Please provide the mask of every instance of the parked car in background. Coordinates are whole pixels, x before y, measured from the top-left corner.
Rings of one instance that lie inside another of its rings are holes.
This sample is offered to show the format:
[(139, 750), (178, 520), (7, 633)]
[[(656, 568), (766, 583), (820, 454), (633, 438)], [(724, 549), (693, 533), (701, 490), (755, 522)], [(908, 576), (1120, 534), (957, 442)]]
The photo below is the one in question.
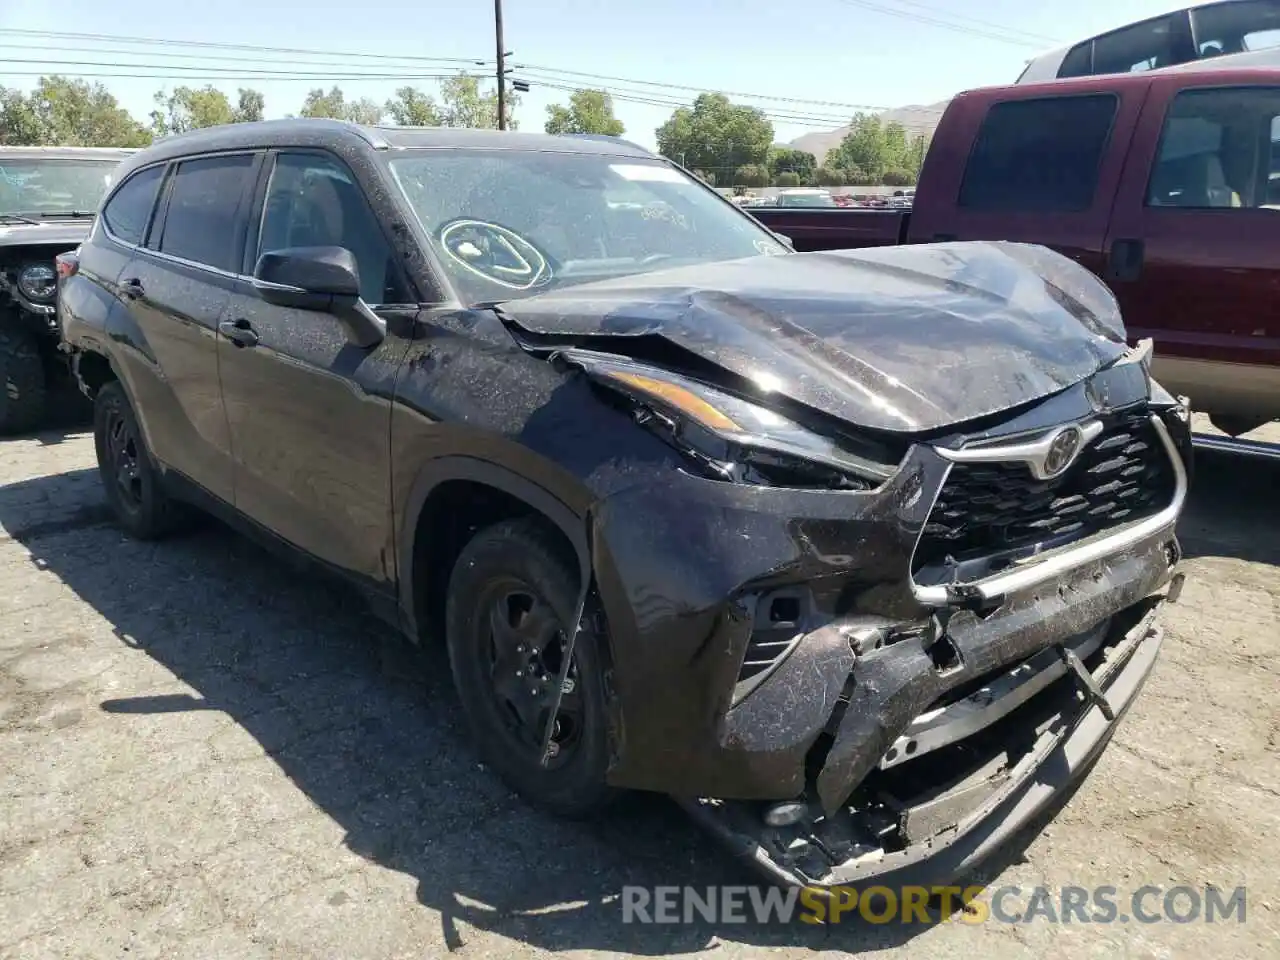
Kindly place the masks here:
[(1236, 436), (1280, 417), (1280, 315), (1275, 308), (1280, 265), (1280, 70), (1217, 70), (1205, 62), (1201, 67), (1020, 85), (967, 92), (951, 101), (931, 142), (911, 210), (764, 210), (751, 212), (804, 251), (960, 240), (1006, 240), (1046, 244), (1105, 279), (1119, 300), (1131, 340), (1155, 339), (1154, 373), (1170, 390), (1187, 395), (1223, 431)]
[(1280, 0), (1228, 0), (1184, 8), (1109, 31), (1068, 47), (1054, 50), (1030, 61), (1016, 82), (1036, 83), (1054, 79), (1139, 72), (1221, 57), (1228, 58), (1219, 64), (1222, 68), (1252, 66), (1252, 54), (1280, 46)]
[(95, 399), (95, 443), (106, 496), (123, 528), (139, 538), (163, 535), (192, 503), (345, 576), (413, 640), (443, 639), (463, 712), (485, 761), (531, 802), (566, 815), (595, 811), (620, 787), (668, 792), (769, 876), (791, 883), (856, 882), (909, 869), (961, 873), (1051, 802), (1102, 748), (1154, 662), (1161, 635), (1154, 618), (1179, 584), (1176, 523), (1187, 493), (1190, 444), (1187, 410), (1149, 378), (1145, 351), (1129, 349), (1115, 301), (1087, 270), (1041, 247), (980, 242), (834, 254), (795, 254), (732, 203), (665, 160), (626, 143), (490, 131), (367, 128), (330, 121), (290, 120), (216, 128), (166, 139), (130, 160), (78, 255), (68, 255), (59, 308), (82, 388)]
[(116, 166), (133, 151), (89, 148), (0, 147), (0, 435), (33, 429), (43, 421), (49, 392), (60, 387), (75, 387), (64, 356), (57, 349), (59, 341), (55, 308), (56, 288), (55, 255), (73, 249), (86, 234)]
[(785, 208), (833, 208), (837, 206), (831, 195), (830, 191), (819, 188), (805, 188), (785, 188), (778, 191), (775, 197), (775, 206)]

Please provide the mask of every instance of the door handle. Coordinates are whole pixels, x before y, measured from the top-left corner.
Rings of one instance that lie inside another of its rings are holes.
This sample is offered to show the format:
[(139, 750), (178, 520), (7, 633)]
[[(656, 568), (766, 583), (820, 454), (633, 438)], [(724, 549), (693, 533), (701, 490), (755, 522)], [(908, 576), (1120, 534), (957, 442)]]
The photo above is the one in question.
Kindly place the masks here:
[(219, 331), (229, 339), (239, 348), (254, 346), (260, 342), (260, 337), (251, 327), (248, 320), (243, 318), (239, 318), (233, 321), (221, 321), (218, 326)]
[(145, 294), (144, 288), (139, 278), (133, 277), (123, 281), (121, 285), (121, 292), (124, 297), (132, 300), (141, 299)]
[(1144, 242), (1140, 239), (1117, 239), (1112, 243), (1108, 259), (1108, 271), (1112, 279), (1129, 282), (1138, 280), (1141, 274), (1144, 260)]

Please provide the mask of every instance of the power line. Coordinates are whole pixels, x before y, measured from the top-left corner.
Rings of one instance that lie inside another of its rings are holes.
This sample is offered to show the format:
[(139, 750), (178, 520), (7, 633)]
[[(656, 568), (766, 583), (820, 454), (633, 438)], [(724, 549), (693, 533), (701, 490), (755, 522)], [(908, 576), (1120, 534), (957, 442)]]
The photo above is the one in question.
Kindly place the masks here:
[[(257, 68), (247, 71), (239, 68), (202, 65), (155, 65), (119, 62), (54, 60), (40, 59), (6, 59), (3, 63), (24, 64), (44, 64), (47, 68), (40, 73), (58, 72), (60, 67), (98, 67), (125, 70), (220, 71), (210, 76), (232, 80), (245, 78), (249, 73), (255, 74), (257, 79), (269, 79), (276, 77), (283, 79), (312, 79), (298, 76), (303, 71), (293, 70), (277, 70), (266, 68)], [(344, 75), (348, 78), (363, 78), (387, 80), (406, 79), (442, 79), (458, 76), (479, 76), (462, 72), (447, 74), (410, 74), (362, 72)], [(187, 73), (149, 74), (159, 78), (187, 78)], [(340, 75), (325, 73), (315, 75), (320, 79)], [(123, 79), (132, 75), (122, 73), (117, 75)]]
[(841, 4), (928, 25), (935, 26), (951, 31), (1022, 47), (1043, 46), (1039, 41), (1013, 36), (1003, 28), (999, 28), (1000, 32), (928, 16), (864, 0), (838, 0)]
[[(341, 74), (330, 73), (314, 74), (287, 73), (264, 75), (260, 72), (242, 72), (218, 74), (190, 74), (118, 72), (83, 72), (78, 70), (73, 73), (59, 70), (56, 65), (42, 70), (4, 71), (6, 76), (41, 77), (60, 75), (75, 79), (146, 79), (196, 81), (253, 82), (287, 82), (291, 81), (321, 83), (332, 81), (348, 82), (365, 80), (384, 81), (437, 81), (454, 79), (460, 77), (487, 80), (490, 76), (460, 72), (428, 74), (373, 74), (369, 73)], [(123, 65), (135, 71), (142, 68), (135, 65)]]
[[(213, 54), (194, 54), (187, 52), (166, 52), (161, 50), (132, 51), (107, 49), (101, 46), (69, 46), (59, 44), (58, 53), (82, 53), (104, 55), (145, 56), (149, 59), (161, 58), (172, 59), (224, 62), (242, 64), (261, 64), (263, 60), (262, 56), (242, 57)], [(316, 54), (320, 56), (331, 56), (343, 58), (342, 62), (333, 63), (322, 60), (290, 58), (287, 62), (295, 67), (347, 67), (353, 55), (331, 54)], [(412, 64), (389, 64), (385, 69), (402, 68), (407, 70), (421, 69), (432, 63), (450, 63), (455, 61), (444, 57), (437, 61), (425, 58)], [(0, 43), (0, 50), (33, 51), (33, 46), (28, 43)], [(468, 61), (464, 61), (468, 66), (485, 67), (492, 61)], [(34, 62), (13, 60), (0, 56), (0, 64), (16, 62)], [(46, 56), (37, 62), (49, 63), (64, 62), (50, 60)], [(415, 58), (397, 58), (411, 61)]]
[(791, 103), (808, 106), (827, 106), (843, 108), (853, 111), (863, 110), (874, 111), (890, 109), (882, 106), (773, 96), (699, 86), (676, 84), (597, 74), (540, 66), (533, 64), (518, 64), (513, 68), (525, 73), (530, 71), (562, 77), (577, 77), (605, 81), (609, 81), (663, 89), (703, 93), (718, 93), (731, 97), (766, 100)]
[[(1049, 45), (1061, 45), (1063, 41), (1046, 35), (1011, 27), (994, 22), (967, 15), (963, 18), (980, 27), (992, 27), (1004, 33), (1021, 35), (1033, 40)], [(955, 17), (951, 12), (914, 0), (895, 0), (900, 4), (921, 9), (931, 13), (941, 14), (948, 17)]]
[[(314, 57), (340, 57), (347, 60), (364, 59), (432, 64), (457, 63), (486, 68), (496, 62), (491, 58), (456, 58), (362, 53), (351, 51), (323, 51), (312, 49), (123, 36), (0, 28), (0, 34), (130, 45), (147, 45), (180, 48), (189, 47)], [(733, 97), (794, 104), (802, 106), (833, 107), (851, 111), (889, 109), (882, 106), (776, 96), (742, 91), (710, 90), (705, 87), (591, 73), (530, 64), (517, 64), (511, 69), (519, 71), (536, 71), (563, 77), (576, 77), (588, 80), (617, 82), (661, 89), (698, 92), (716, 92)], [(142, 51), (116, 50), (100, 52), (127, 56), (144, 55)], [(201, 59), (216, 59), (249, 62), (245, 59), (199, 55)], [(370, 79), (399, 79), (399, 76), (370, 75)], [(170, 58), (183, 54), (159, 54)], [(33, 75), (20, 72), (11, 75)]]
[(313, 49), (266, 46), (205, 41), (197, 41), (101, 34), (76, 33), (8, 28), (0, 28), (0, 34), (17, 35), (37, 38), (94, 41), (130, 45), (151, 45), (221, 49), (278, 54), (282, 53), (321, 56), (386, 60), (403, 60), (426, 63), (435, 62), (463, 63), (478, 66), (491, 64), (493, 59), (477, 58), (403, 56), (396, 55), (345, 51), (325, 51)]

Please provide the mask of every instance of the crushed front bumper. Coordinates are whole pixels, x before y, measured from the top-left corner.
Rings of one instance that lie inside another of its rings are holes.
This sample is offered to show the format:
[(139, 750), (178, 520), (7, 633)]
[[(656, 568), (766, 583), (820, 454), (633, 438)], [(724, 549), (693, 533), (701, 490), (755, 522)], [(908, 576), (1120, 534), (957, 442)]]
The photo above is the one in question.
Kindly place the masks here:
[[(1164, 589), (1112, 620), (1100, 637), (1096, 632), (1078, 637), (1078, 647), (1086, 656), (1055, 672), (1028, 697), (986, 727), (954, 743), (933, 744), (916, 759), (903, 762), (887, 754), (867, 781), (879, 780), (871, 789), (858, 788), (849, 803), (828, 814), (812, 801), (800, 821), (778, 828), (765, 824), (762, 803), (690, 799), (682, 803), (699, 823), (776, 883), (809, 886), (927, 886), (944, 884), (969, 874), (1069, 788), (1101, 752), (1152, 669), (1163, 637), (1155, 618), (1169, 591)], [(988, 685), (1009, 694), (1028, 685), (1028, 676), (1012, 677), (1013, 672)], [(962, 710), (955, 722), (980, 727)], [(899, 777), (915, 764), (927, 775)], [(899, 792), (904, 785), (915, 785), (915, 795)]]

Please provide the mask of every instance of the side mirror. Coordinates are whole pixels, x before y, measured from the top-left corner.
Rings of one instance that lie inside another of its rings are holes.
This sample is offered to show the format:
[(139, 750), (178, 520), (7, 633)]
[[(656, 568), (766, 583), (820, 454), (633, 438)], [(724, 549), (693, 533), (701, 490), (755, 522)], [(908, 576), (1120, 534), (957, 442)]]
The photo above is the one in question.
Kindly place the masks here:
[(386, 337), (386, 324), (361, 300), (358, 266), (352, 252), (342, 246), (284, 248), (263, 253), (256, 264), (254, 275), (254, 289), (265, 302), (278, 306), (334, 314), (347, 326), (349, 340), (360, 347), (374, 346)]

